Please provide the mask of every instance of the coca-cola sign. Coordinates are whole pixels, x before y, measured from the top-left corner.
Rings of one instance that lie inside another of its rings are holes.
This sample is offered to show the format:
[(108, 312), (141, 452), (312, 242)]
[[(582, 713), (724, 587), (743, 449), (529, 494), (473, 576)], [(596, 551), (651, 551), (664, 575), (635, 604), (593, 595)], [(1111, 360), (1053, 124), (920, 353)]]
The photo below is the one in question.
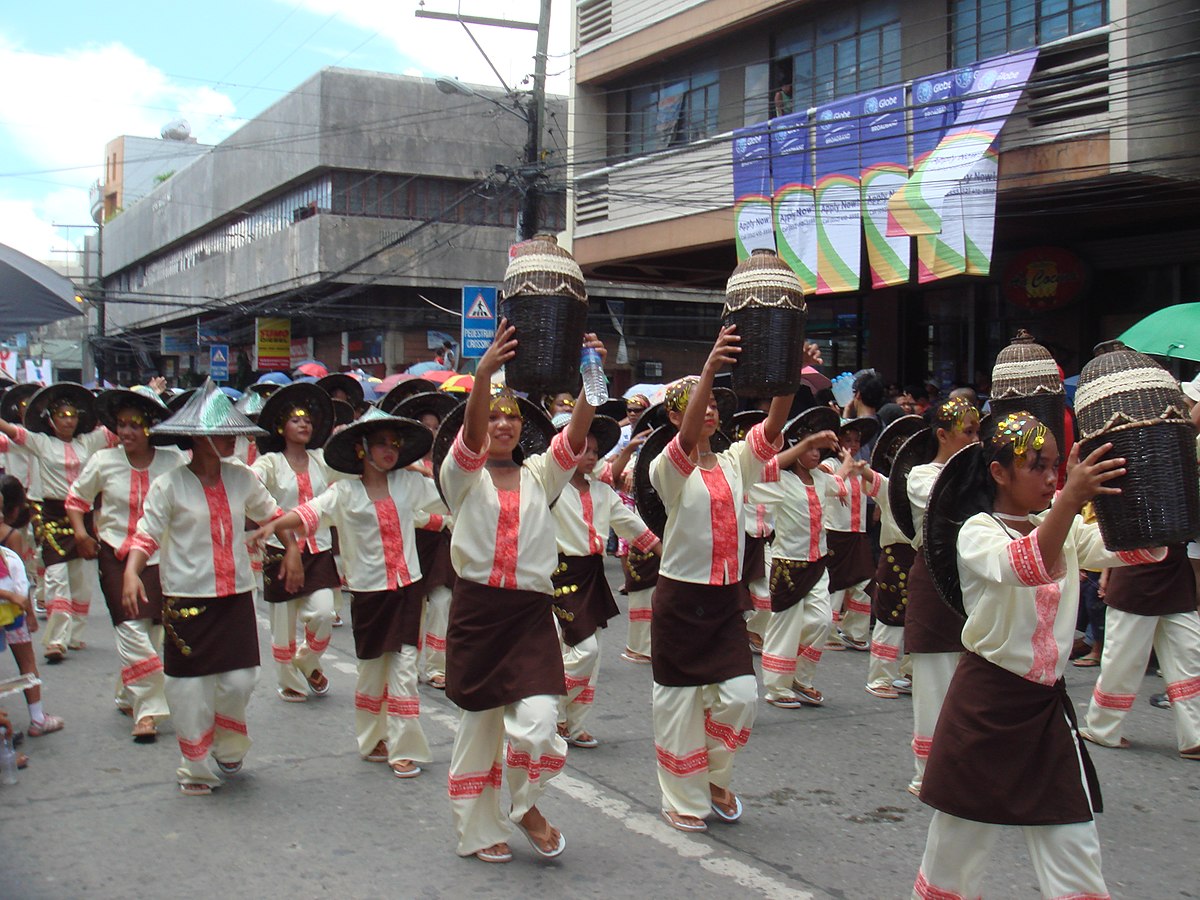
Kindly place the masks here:
[(1039, 246), (1020, 252), (1009, 261), (1002, 276), (1002, 288), (1006, 300), (1014, 305), (1031, 310), (1047, 310), (1059, 308), (1074, 302), (1087, 287), (1088, 271), (1086, 263), (1075, 254), (1065, 249), (1051, 246)]

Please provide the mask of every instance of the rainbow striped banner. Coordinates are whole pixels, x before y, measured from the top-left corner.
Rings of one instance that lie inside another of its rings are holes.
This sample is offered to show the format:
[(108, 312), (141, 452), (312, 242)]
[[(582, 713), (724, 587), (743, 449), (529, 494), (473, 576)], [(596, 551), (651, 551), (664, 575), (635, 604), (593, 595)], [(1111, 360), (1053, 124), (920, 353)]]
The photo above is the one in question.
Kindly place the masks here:
[[(983, 62), (972, 70), (962, 70), (942, 80), (962, 83), (970, 71), (970, 84), (951, 128), (926, 157), (915, 165), (913, 174), (905, 185), (893, 195), (889, 203), (889, 234), (893, 228), (911, 235), (933, 235), (942, 231), (943, 210), (947, 196), (961, 183), (988, 151), (1018, 99), (1037, 59), (1037, 48)], [(919, 92), (915, 98), (918, 104), (928, 102)]]
[(798, 113), (771, 120), (772, 173), (776, 188), (774, 194), (774, 223), (776, 244), (780, 255), (798, 276), (807, 295), (817, 291), (818, 248), (815, 200), (812, 179), (810, 124), (806, 113)]
[(770, 148), (770, 134), (766, 123), (734, 131), (733, 144), (733, 170), (735, 238), (738, 261), (748, 258), (753, 250), (762, 248), (775, 249)]
[(817, 227), (817, 294), (858, 291), (861, 283), (861, 255), (862, 211), (859, 152), (861, 97), (855, 97), (818, 107), (816, 114), (815, 145), (815, 164), (816, 182), (814, 191)]
[(862, 101), (860, 125), (861, 143), (861, 197), (863, 209), (863, 222), (872, 287), (879, 288), (908, 283), (911, 240), (907, 235), (888, 236), (888, 203), (894, 193), (905, 185), (908, 177), (905, 117), (905, 91), (902, 84), (865, 95)]

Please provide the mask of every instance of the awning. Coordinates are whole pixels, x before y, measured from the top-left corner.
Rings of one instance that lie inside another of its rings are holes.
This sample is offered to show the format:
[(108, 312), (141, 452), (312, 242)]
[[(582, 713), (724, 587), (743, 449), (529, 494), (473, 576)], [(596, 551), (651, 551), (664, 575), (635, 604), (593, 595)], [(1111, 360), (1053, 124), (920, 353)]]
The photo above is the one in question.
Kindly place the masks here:
[(0, 244), (0, 329), (5, 337), (21, 332), (30, 331), (39, 326), (71, 316), (84, 315), (82, 303), (76, 301), (76, 290), (71, 281), (40, 262), (4, 244)]

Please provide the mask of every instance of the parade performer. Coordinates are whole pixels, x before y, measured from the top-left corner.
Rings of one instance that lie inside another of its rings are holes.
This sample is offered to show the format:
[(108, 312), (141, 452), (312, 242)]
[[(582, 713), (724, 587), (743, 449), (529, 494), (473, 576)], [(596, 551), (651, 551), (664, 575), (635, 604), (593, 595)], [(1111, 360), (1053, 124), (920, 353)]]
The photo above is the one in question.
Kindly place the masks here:
[(388, 762), (396, 778), (415, 778), (433, 758), (420, 723), (417, 666), (423, 596), (417, 586), (422, 576), (415, 541), (414, 526), (441, 529), (441, 517), (424, 511), (438, 500), (432, 481), (404, 467), (422, 458), (432, 443), (432, 434), (421, 424), (372, 409), (333, 437), (325, 447), (325, 461), (333, 470), (357, 477), (341, 480), (263, 529), (268, 533), (302, 528), (308, 537), (332, 526), (338, 530), (342, 560), (351, 597), (351, 619), (359, 670), (354, 704), (359, 755), (371, 762)]
[[(457, 853), (494, 863), (512, 859), (499, 798), (505, 764), (512, 806), (508, 819), (519, 825), (540, 857), (556, 857), (565, 850), (566, 840), (537, 807), (549, 781), (563, 769), (567, 745), (556, 729), (559, 699), (564, 693), (564, 667), (553, 620), (552, 574), (557, 564), (554, 522), (550, 507), (567, 485), (581, 457), (594, 410), (581, 395), (565, 430), (548, 438), (548, 451), (526, 457), (518, 444), (525, 430), (553, 429), (535, 406), (503, 392), (493, 400), (485, 389), (495, 372), (516, 353), (515, 329), (502, 318), (494, 341), (476, 366), (476, 387), (464, 407), (462, 429), (451, 429), (456, 417), (448, 418), (438, 433), (439, 450), (453, 440), (438, 467), (441, 489), (456, 522), (450, 550), (457, 575), (447, 636), (447, 696), (463, 710), (453, 749), (448, 788), (458, 840)], [(604, 344), (588, 333), (584, 343), (605, 355)]]
[(65, 659), (68, 649), (82, 649), (85, 645), (82, 637), (91, 601), (98, 588), (96, 563), (79, 555), (64, 504), (71, 486), (93, 453), (116, 444), (116, 436), (104, 428), (97, 428), (92, 393), (77, 383), (61, 382), (39, 390), (29, 401), (24, 427), (0, 420), (0, 432), (14, 444), (27, 450), (38, 461), (42, 485), (41, 534), (45, 581), (46, 606), (49, 616), (44, 639), (44, 654), (47, 662), (58, 663)]
[(922, 548), (925, 509), (934, 483), (945, 464), (955, 453), (979, 439), (979, 415), (975, 407), (964, 398), (952, 398), (936, 406), (927, 440), (931, 450), (932, 461), (913, 467), (908, 473), (905, 486), (915, 535), (911, 542), (916, 555), (908, 577), (908, 602), (905, 613), (904, 645), (912, 660), (913, 708), (914, 725), (912, 743), (915, 773), (907, 789), (915, 795), (919, 794), (939, 712), (962, 650), (961, 640), (962, 618), (941, 602), (931, 581)]
[[(771, 563), (771, 541), (774, 535), (773, 514), (765, 504), (751, 502), (748, 496), (743, 498), (746, 533), (742, 572), (742, 584), (748, 594), (749, 610), (746, 614), (747, 636), (753, 653), (762, 655), (763, 639), (771, 613), (769, 578)], [(766, 410), (753, 409), (736, 413), (726, 430), (733, 441), (744, 440), (750, 428), (764, 420), (766, 416)]]
[[(305, 582), (297, 591), (287, 591), (277, 574), (285, 548), (273, 535), (267, 542), (262, 564), (264, 595), (270, 618), (272, 653), (277, 669), (277, 695), (286, 702), (306, 702), (310, 692), (321, 697), (329, 691), (329, 680), (322, 669), (322, 657), (330, 642), (341, 581), (333, 557), (330, 529), (322, 526), (306, 537), (300, 550)], [(332, 433), (334, 412), (329, 394), (313, 383), (293, 383), (270, 394), (259, 415), (258, 424), (267, 434), (257, 437), (258, 455), (251, 467), (282, 510), (291, 510), (322, 495), (337, 477), (327, 467), (321, 448)], [(296, 631), (298, 623), (303, 629), (303, 641), (297, 646)]]
[(866, 495), (877, 494), (881, 480), (843, 451), (841, 466), (832, 474), (819, 468), (824, 451), (837, 451), (837, 414), (827, 407), (816, 407), (797, 417), (783, 435), (792, 445), (777, 455), (767, 476), (750, 490), (750, 500), (765, 504), (775, 515), (777, 530), (773, 546), (770, 584), (771, 614), (764, 639), (762, 662), (767, 703), (786, 709), (823, 705), (824, 697), (814, 684), (816, 667), (832, 625), (825, 523), (829, 509), (847, 497), (847, 479), (865, 469), (871, 477)]
[(986, 445), (964, 450), (944, 468), (929, 515), (931, 575), (949, 604), (958, 590), (966, 620), (962, 633), (963, 653), (942, 708), (919, 797), (935, 809), (913, 894), (914, 898), (979, 897), (986, 862), (1004, 826), (1021, 826), (1043, 898), (1107, 898), (1093, 813), (1103, 808), (1094, 770), (1076, 733), (1074, 709), (1062, 679), (1073, 642), (1079, 595), (1079, 566), (1108, 567), (1161, 560), (1164, 551), (1110, 552), (1104, 548), (1098, 526), (1085, 524), (1079, 514), (1084, 503), (1099, 493), (1118, 493), (1106, 484), (1125, 473), (1123, 458), (1103, 459), (1113, 445), (1105, 444), (1081, 461), (1074, 449), (1066, 485), (1055, 499), (1059, 452), (1053, 432), (1026, 412), (1016, 412), (1001, 418)]
[(888, 477), (897, 454), (904, 441), (925, 426), (920, 416), (910, 415), (895, 419), (880, 435), (872, 452), (871, 465), (885, 479), (875, 499), (880, 511), (880, 554), (873, 579), (872, 596), (872, 614), (875, 620), (871, 635), (870, 658), (865, 689), (869, 694), (882, 699), (898, 699), (899, 693), (896, 685), (901, 676), (905, 612), (908, 598), (907, 578), (916, 554), (910, 542), (898, 526), (890, 503)]
[[(449, 558), (453, 519), (435, 492), (431, 491), (436, 504), (428, 510), (443, 516), (443, 526), (440, 530), (418, 529), (416, 533), (416, 546), (422, 574), (420, 587), (424, 596), (421, 635), (423, 674), (429, 685), (439, 690), (445, 690), (446, 629), (448, 625), (450, 601), (456, 576)], [(384, 412), (421, 422), (434, 435), (446, 416), (461, 403), (459, 399), (445, 392), (431, 391), (407, 396), (389, 409), (386, 400), (380, 404)], [(411, 464), (410, 468), (428, 478), (432, 486), (433, 470), (431, 454)]]
[[(829, 550), (829, 587), (832, 611), (841, 613), (840, 625), (833, 633), (834, 641), (853, 650), (867, 652), (871, 613), (871, 601), (868, 591), (875, 566), (871, 548), (871, 540), (867, 531), (870, 500), (878, 500), (881, 485), (873, 480), (869, 483), (856, 473), (845, 479), (846, 496), (827, 508), (824, 522)], [(837, 429), (838, 445), (854, 459), (859, 459), (862, 447), (873, 444), (880, 431), (879, 419), (872, 417), (854, 419), (841, 423)], [(821, 467), (832, 474), (837, 468), (837, 461), (827, 458)]]
[(1152, 648), (1166, 683), (1166, 693), (1175, 718), (1178, 752), (1183, 759), (1200, 760), (1200, 618), (1197, 614), (1195, 578), (1184, 545), (1170, 545), (1166, 559), (1157, 564), (1112, 570), (1103, 599), (1106, 607), (1100, 675), (1094, 689), (1081, 735), (1087, 740), (1104, 747), (1127, 748), (1130, 740), (1122, 736), (1123, 719), (1135, 700)]
[(610, 452), (620, 437), (620, 425), (612, 418), (595, 415), (586, 439), (586, 446), (568, 487), (564, 488), (553, 508), (557, 537), (558, 565), (553, 574), (554, 608), (562, 645), (566, 693), (560, 709), (560, 732), (570, 746), (587, 749), (595, 748), (600, 742), (584, 727), (594, 702), (600, 659), (599, 629), (607, 627), (608, 620), (620, 614), (604, 572), (605, 541), (611, 527), (632, 550), (645, 555), (662, 552), (658, 538), (633, 511), (627, 509), (611, 486), (590, 477), (598, 461)]
[(731, 788), (734, 754), (747, 743), (755, 715), (757, 688), (744, 620), (740, 584), (744, 534), (742, 496), (760, 477), (781, 444), (781, 432), (792, 401), (791, 394), (774, 398), (765, 421), (751, 428), (745, 439), (722, 453), (713, 453), (710, 441), (720, 425), (712, 380), (723, 365), (736, 363), (739, 339), (731, 325), (721, 329), (701, 374), (670, 385), (665, 402), (670, 422), (680, 430), (650, 465), (650, 480), (666, 507), (667, 520), (663, 536), (663, 557), (653, 603), (653, 711), (662, 815), (673, 828), (688, 832), (705, 831), (710, 813), (727, 823), (740, 819), (744, 804)]
[[(108, 390), (98, 396), (95, 406), (100, 422), (117, 435), (121, 446), (98, 451), (90, 458), (68, 493), (66, 508), (81, 557), (99, 560), (101, 589), (107, 605), (122, 666), (117, 685), (116, 702), (119, 709), (133, 718), (132, 736), (136, 742), (154, 742), (158, 726), (169, 714), (160, 649), (163, 641), (162, 596), (157, 555), (151, 555), (141, 576), (147, 602), (129, 611), (123, 602), (124, 570), (151, 483), (187, 461), (183, 454), (172, 448), (153, 446), (149, 429), (169, 417), (169, 411), (149, 388), (135, 390)], [(96, 540), (85, 529), (85, 515), (95, 509)]]
[[(236, 436), (261, 434), (261, 430), (234, 409), (228, 397), (209, 379), (174, 416), (151, 429), (151, 434), (174, 438), (192, 450), (192, 461), (159, 477), (151, 484), (126, 563), (122, 603), (131, 612), (149, 601), (140, 574), (157, 551), (163, 600), (165, 690), (182, 755), (176, 774), (183, 795), (205, 796), (222, 783), (207, 761), (211, 751), (220, 774), (236, 775), (250, 746), (245, 710), (260, 673), (257, 629), (252, 594), (254, 584), (243, 526), (247, 518), (263, 524), (283, 513), (252, 471), (232, 457)], [(299, 551), (289, 532), (281, 534), (288, 549), (286, 586), (296, 588), (303, 582)]]

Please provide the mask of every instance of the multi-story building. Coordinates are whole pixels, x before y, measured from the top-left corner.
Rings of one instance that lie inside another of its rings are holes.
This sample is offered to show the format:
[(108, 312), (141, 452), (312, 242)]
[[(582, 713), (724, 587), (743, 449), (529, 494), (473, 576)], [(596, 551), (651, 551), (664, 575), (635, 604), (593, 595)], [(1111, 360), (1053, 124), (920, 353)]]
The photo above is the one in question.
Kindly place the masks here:
[[(694, 325), (712, 335), (720, 297), (714, 295), (736, 265), (731, 150), (734, 130), (888, 85), (900, 85), (1006, 53), (1038, 46), (1037, 66), (1001, 134), (994, 256), (990, 273), (872, 290), (866, 277), (861, 290), (810, 297), (809, 329), (837, 370), (872, 365), (900, 383), (985, 381), (995, 354), (1022, 325), (1051, 347), (1069, 375), (1090, 357), (1091, 347), (1156, 308), (1200, 296), (1200, 233), (1193, 214), (1200, 196), (1200, 166), (1197, 162), (1200, 24), (1193, 4), (1171, 0), (772, 0), (578, 0), (570, 150), (573, 193), (569, 206), (574, 252), (589, 277), (644, 284), (688, 285), (711, 292)], [(627, 322), (628, 340), (673, 338), (649, 318)]]
[[(232, 361), (251, 362), (256, 317), (289, 317), (294, 355), (315, 357), (331, 367), (361, 366), (379, 375), (431, 356), (433, 332), (457, 336), (460, 293), (464, 284), (498, 284), (503, 276), (522, 201), (516, 173), (525, 149), (528, 128), (523, 99), (484, 87), (435, 82), (429, 79), (332, 68), (324, 69), (224, 140), (163, 181), (104, 225), (102, 272), (107, 315), (105, 347), (116, 355), (113, 375), (148, 367), (174, 374), (207, 367), (207, 353), (194, 341), (198, 322), (203, 334), (230, 345)], [(565, 98), (551, 96), (544, 144), (548, 166), (566, 146), (558, 125), (565, 117)], [(565, 225), (565, 199), (562, 190), (541, 192), (541, 226), (558, 233)]]
[(210, 145), (198, 143), (190, 134), (190, 129), (186, 121), (178, 120), (164, 127), (159, 139), (127, 135), (118, 136), (106, 144), (103, 181), (97, 180), (90, 189), (91, 215), (96, 224), (109, 220), (146, 195), (155, 187), (211, 149)]

